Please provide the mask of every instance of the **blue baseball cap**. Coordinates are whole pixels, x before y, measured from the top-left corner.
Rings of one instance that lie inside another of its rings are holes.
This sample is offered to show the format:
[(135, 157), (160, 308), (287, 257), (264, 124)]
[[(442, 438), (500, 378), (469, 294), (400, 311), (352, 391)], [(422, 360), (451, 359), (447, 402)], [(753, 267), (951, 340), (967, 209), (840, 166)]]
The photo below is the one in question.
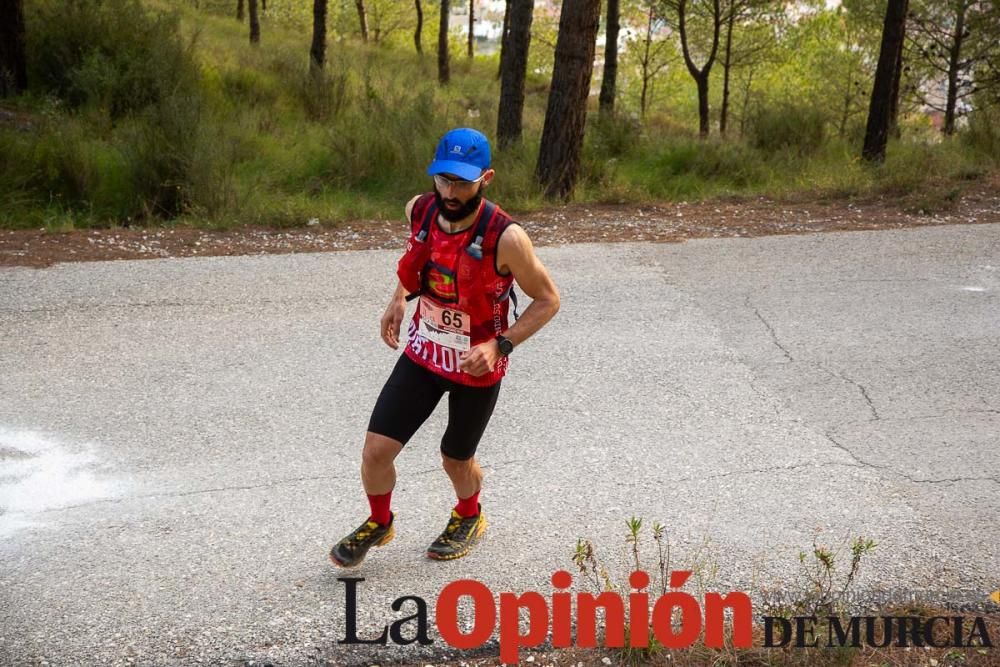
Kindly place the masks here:
[(458, 128), (450, 131), (443, 136), (437, 147), (434, 159), (428, 168), (427, 173), (432, 176), (437, 174), (448, 173), (456, 175), (465, 180), (473, 181), (479, 178), (485, 170), (489, 169), (491, 162), (491, 152), (488, 138), (482, 133), (472, 128)]

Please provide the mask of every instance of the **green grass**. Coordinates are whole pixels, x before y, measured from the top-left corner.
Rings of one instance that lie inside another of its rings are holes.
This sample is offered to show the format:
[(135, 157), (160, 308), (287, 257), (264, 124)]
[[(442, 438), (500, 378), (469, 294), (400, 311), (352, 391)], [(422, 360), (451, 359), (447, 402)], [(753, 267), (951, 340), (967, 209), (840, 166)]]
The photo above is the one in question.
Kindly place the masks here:
[[(224, 14), (229, 4), (202, 2), (202, 10), (161, 0), (125, 0), (104, 0), (105, 13), (82, 11), (60, 23), (56, 0), (40, 0), (29, 5), (28, 34), (39, 45), (61, 44), (71, 34), (101, 35), (101, 56), (87, 55), (85, 46), (32, 55), (33, 89), (6, 104), (31, 118), (30, 130), (0, 125), (0, 227), (66, 229), (125, 224), (176, 224), (223, 228), (247, 224), (296, 227), (315, 217), (330, 225), (349, 220), (398, 218), (407, 198), (430, 187), (424, 171), (442, 132), (464, 124), (494, 135), (498, 94), (495, 57), (468, 61), (457, 46), (452, 54), (452, 85), (438, 87), (432, 40), (426, 35), (424, 57), (401, 45), (365, 45), (350, 39), (330, 40), (326, 76), (319, 82), (308, 74), (309, 31), (297, 20), (264, 20), (262, 45), (250, 47), (245, 26)], [(575, 200), (582, 202), (632, 203), (766, 194), (782, 197), (813, 191), (833, 196), (902, 195), (926, 190), (928, 201), (915, 208), (931, 210), (953, 199), (954, 185), (927, 189), (924, 184), (962, 182), (996, 168), (1000, 142), (991, 122), (972, 124), (976, 136), (929, 143), (916, 130), (890, 146), (887, 164), (873, 169), (858, 162), (859, 146), (825, 137), (821, 113), (788, 107), (755, 117), (746, 139), (701, 141), (676, 118), (663, 111), (651, 114), (644, 126), (623, 116), (608, 121), (591, 112)], [(525, 144), (493, 157), (498, 174), (490, 195), (508, 209), (521, 213), (546, 206), (533, 173), (546, 106), (545, 80), (530, 77), (524, 115)], [(167, 33), (161, 43), (148, 48), (139, 37), (154, 28)], [(160, 63), (133, 62), (147, 57), (153, 47)]]

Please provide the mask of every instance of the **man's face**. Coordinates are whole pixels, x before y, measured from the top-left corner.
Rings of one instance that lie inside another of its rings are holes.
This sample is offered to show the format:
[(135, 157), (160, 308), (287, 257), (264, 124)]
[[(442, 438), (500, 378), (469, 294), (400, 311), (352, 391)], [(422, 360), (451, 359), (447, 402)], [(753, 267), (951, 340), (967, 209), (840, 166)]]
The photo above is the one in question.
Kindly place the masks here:
[(453, 222), (460, 221), (475, 211), (481, 202), (483, 189), (492, 179), (494, 172), (491, 168), (475, 181), (466, 181), (450, 173), (440, 174), (434, 177), (434, 187), (442, 217)]

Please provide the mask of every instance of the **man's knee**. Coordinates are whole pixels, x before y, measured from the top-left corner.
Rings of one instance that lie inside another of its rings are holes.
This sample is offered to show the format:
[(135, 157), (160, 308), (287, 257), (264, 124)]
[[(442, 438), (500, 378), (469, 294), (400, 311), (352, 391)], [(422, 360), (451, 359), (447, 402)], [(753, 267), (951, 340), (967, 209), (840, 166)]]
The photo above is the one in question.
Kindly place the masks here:
[(402, 443), (389, 437), (374, 433), (370, 431), (366, 433), (366, 437), (362, 455), (363, 464), (380, 467), (388, 465), (392, 463), (402, 448)]

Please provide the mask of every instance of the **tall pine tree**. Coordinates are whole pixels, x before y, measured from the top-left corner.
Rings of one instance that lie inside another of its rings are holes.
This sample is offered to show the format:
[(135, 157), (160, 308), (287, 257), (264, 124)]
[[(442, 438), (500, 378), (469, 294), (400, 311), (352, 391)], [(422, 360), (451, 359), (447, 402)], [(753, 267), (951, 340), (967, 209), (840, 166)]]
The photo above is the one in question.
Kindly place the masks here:
[(884, 21), (881, 44), (870, 104), (862, 155), (863, 159), (869, 162), (880, 162), (884, 161), (890, 127), (893, 104), (893, 91), (898, 88), (895, 82), (899, 52), (902, 48), (908, 0), (889, 0)]
[(25, 49), (25, 26), (22, 0), (0, 0), (0, 97), (13, 96), (27, 89), (27, 73)]
[(501, 79), (497, 134), (498, 144), (501, 148), (520, 141), (522, 134), (522, 119), (525, 94), (524, 89), (527, 69), (534, 4), (534, 0), (508, 0), (508, 11), (506, 44), (501, 53)]
[(578, 175), (586, 118), (586, 109), (591, 80), (601, 4), (599, 0), (564, 0), (561, 12), (552, 79), (536, 171), (536, 176), (544, 187), (547, 197), (568, 200), (572, 194)]

